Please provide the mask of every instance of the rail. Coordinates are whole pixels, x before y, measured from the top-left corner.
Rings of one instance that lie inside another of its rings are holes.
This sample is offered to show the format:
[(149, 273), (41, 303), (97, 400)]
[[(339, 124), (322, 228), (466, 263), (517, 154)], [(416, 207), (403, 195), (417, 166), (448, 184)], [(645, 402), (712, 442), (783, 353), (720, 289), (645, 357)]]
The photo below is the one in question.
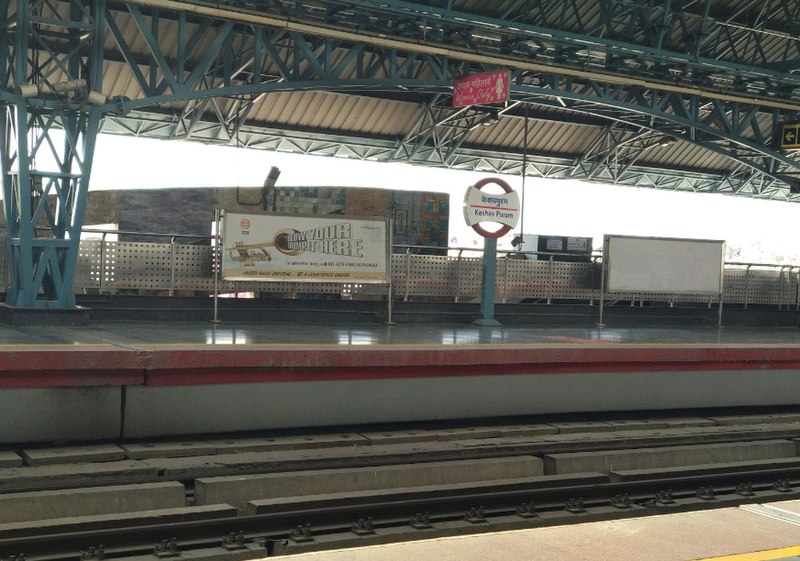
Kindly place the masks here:
[[(487, 532), (659, 515), (800, 499), (800, 481), (797, 469), (800, 459), (796, 455), (754, 454), (746, 458), (729, 457), (711, 465), (702, 461), (720, 453), (710, 449), (748, 449), (756, 439), (764, 444), (790, 440), (799, 434), (791, 413), (781, 418), (769, 410), (730, 425), (701, 425), (692, 433), (676, 431), (667, 416), (645, 431), (609, 424), (589, 442), (580, 432), (563, 439), (548, 439), (547, 423), (543, 433), (522, 435), (518, 425), (494, 425), (493, 446), (462, 440), (458, 451), (432, 443), (419, 447), (410, 465), (436, 461), (482, 461), (518, 455), (553, 459), (542, 475), (439, 483), (422, 480), (401, 487), (365, 488), (314, 494), (268, 493), (246, 486), (228, 490), (226, 501), (234, 495), (247, 506), (217, 505), (204, 513), (175, 510), (118, 513), (69, 519), (50, 518), (13, 522), (0, 529), (0, 558), (39, 561), (100, 560), (104, 559), (129, 560), (176, 558), (261, 559), (291, 554)], [(355, 470), (374, 471), (377, 466), (406, 465), (404, 457), (370, 445), (371, 453), (345, 454), (335, 448), (309, 448), (314, 444), (298, 445), (309, 454), (301, 461), (268, 451), (259, 460), (270, 464), (272, 474), (288, 474), (314, 466), (321, 471), (333, 463)], [(98, 483), (86, 473), (74, 473), (68, 484), (43, 477), (20, 478), (10, 495), (65, 488), (75, 491)], [(214, 470), (214, 476), (259, 474), (258, 452), (234, 452)], [(206, 458), (184, 459), (181, 471), (188, 505), (195, 501), (198, 478), (208, 477)], [(126, 474), (115, 484), (173, 482), (174, 472), (153, 469), (147, 474)], [(589, 452), (596, 456), (591, 469), (576, 473), (557, 464), (559, 457)], [(651, 449), (647, 457), (620, 467), (605, 465), (602, 454), (624, 455), (645, 446)], [(154, 466), (164, 465), (165, 457), (155, 456), (149, 460)], [(466, 429), (459, 438), (473, 438)], [(20, 472), (36, 468), (20, 467)]]
[[(165, 233), (86, 229), (87, 233), (99, 234), (98, 238), (81, 241), (74, 285), (75, 292), (89, 294), (155, 293), (168, 296), (214, 292), (215, 266), (212, 237)], [(602, 255), (581, 256), (550, 252), (498, 250), (496, 295), (502, 303), (533, 302), (550, 304), (576, 302), (593, 304), (599, 300)], [(477, 300), (480, 295), (482, 252), (475, 248), (447, 248), (413, 245), (394, 245), (390, 268), (394, 298), (403, 300), (467, 302)], [(800, 310), (800, 265), (729, 262), (724, 265), (723, 303), (747, 307), (766, 306), (784, 310)], [(309, 297), (386, 298), (389, 289), (387, 285), (245, 281), (219, 281), (219, 289), (222, 294), (263, 293), (280, 293), (290, 297)], [(675, 294), (663, 293), (614, 293), (614, 301), (641, 305), (646, 302), (713, 304), (708, 294)], [(121, 241), (109, 239), (114, 236), (132, 236), (160, 241)], [(0, 250), (3, 279), (7, 279), (4, 245)]]
[(600, 474), (584, 474), (580, 477), (555, 476), (489, 483), (473, 482), (460, 485), (365, 493), (352, 493), (352, 497), (310, 496), (268, 513), (144, 525), (121, 525), (101, 530), (79, 528), (68, 533), (28, 535), (0, 539), (0, 550), (9, 558), (61, 560), (84, 559), (142, 559), (143, 554), (155, 559), (194, 557), (256, 559), (314, 551), (320, 551), (497, 531), (526, 529), (593, 521), (608, 521), (721, 508), (799, 499), (796, 469), (758, 469), (719, 475), (709, 474), (615, 482)]

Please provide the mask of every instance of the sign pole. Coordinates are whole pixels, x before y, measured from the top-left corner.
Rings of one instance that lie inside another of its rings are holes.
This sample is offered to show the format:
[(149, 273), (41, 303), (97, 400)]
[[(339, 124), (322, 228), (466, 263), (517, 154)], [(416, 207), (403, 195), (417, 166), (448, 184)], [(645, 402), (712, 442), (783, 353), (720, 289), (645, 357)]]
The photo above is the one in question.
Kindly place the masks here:
[[(496, 294), (496, 277), (497, 239), (508, 233), (519, 222), (520, 210), (519, 197), (504, 180), (496, 178), (485, 178), (467, 189), (464, 204), (464, 214), (467, 224), (484, 238), (484, 251), (482, 268), (481, 307), (481, 319), (475, 320), (475, 324), (483, 326), (498, 326), (502, 325), (494, 318), (494, 309)], [(481, 226), (482, 222), (493, 222), (501, 224), (501, 229), (494, 231), (488, 231)], [(491, 183), (499, 186), (503, 192), (499, 194), (492, 194), (481, 190)]]
[(484, 239), (484, 252), (482, 270), (482, 282), (480, 308), (482, 317), (474, 322), (476, 325), (487, 326), (501, 326), (500, 322), (494, 319), (494, 310), (496, 293), (496, 272), (497, 242), (496, 238), (488, 237)]
[(393, 297), (394, 299), (392, 279), (387, 282), (387, 300), (388, 298), (387, 306), (387, 320), (384, 324), (390, 326), (395, 324), (392, 317), (393, 309)]
[(215, 230), (214, 259), (215, 263), (214, 284), (213, 313), (212, 323), (220, 323), (218, 316), (219, 280), (222, 256), (221, 245), (221, 235), (220, 231), (221, 219), (221, 209), (215, 207)]
[(390, 214), (386, 222), (386, 227), (388, 234), (386, 244), (386, 267), (387, 289), (387, 319), (385, 323), (387, 325), (394, 325), (392, 316), (393, 310), (393, 300), (394, 296), (393, 291), (393, 285), (391, 261), (392, 255), (392, 246), (394, 237), (394, 220)]
[(607, 265), (609, 254), (609, 242), (608, 235), (604, 235), (604, 241), (601, 266), (600, 294), (598, 327), (604, 327), (604, 310), (605, 288), (605, 282), (607, 271)]

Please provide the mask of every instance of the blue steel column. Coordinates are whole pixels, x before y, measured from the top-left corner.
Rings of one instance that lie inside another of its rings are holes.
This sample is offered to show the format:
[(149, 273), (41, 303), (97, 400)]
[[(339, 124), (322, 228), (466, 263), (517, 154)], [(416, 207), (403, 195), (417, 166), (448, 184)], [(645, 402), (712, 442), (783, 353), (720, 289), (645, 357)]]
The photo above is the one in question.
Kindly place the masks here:
[[(102, 110), (103, 33), (105, 14), (105, 0), (72, 0), (66, 18), (48, 4), (18, 0), (13, 8), (10, 2), (3, 2), (8, 21), (14, 23), (13, 42), (2, 47), (3, 66), (13, 82), (11, 99), (4, 99), (6, 110), (0, 118), (4, 207), (6, 227), (7, 266), (9, 277), (6, 304), (20, 308), (74, 308), (75, 298), (72, 287), (76, 266), (94, 148)], [(60, 142), (57, 132), (64, 135)]]
[[(7, 293), (7, 302), (28, 301), (32, 283), (33, 268), (32, 251), (32, 225), (24, 218), (31, 215), (30, 202), (30, 187), (27, 133), (28, 118), (27, 101), (23, 98), (18, 98), (9, 108), (5, 125), (8, 129), (3, 135), (7, 143), (3, 154), (4, 192), (6, 207), (7, 264), (9, 275), (9, 285)], [(28, 2), (16, 1), (16, 26), (14, 34), (14, 53), (5, 63), (13, 65), (13, 78), (15, 87), (27, 82), (28, 33), (30, 12)]]
[(497, 238), (487, 237), (484, 240), (484, 252), (482, 266), (482, 283), (480, 307), (482, 317), (473, 323), (484, 326), (501, 326), (500, 322), (494, 318), (494, 313), (496, 286)]

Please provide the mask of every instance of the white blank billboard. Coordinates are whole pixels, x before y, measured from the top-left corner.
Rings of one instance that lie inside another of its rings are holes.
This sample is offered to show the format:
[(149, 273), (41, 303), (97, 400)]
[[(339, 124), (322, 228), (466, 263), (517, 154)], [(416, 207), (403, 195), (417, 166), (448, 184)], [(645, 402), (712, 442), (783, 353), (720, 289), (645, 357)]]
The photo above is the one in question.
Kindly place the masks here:
[(608, 235), (605, 237), (604, 264), (606, 279), (606, 292), (658, 292), (681, 293), (721, 293), (725, 241), (639, 237)]

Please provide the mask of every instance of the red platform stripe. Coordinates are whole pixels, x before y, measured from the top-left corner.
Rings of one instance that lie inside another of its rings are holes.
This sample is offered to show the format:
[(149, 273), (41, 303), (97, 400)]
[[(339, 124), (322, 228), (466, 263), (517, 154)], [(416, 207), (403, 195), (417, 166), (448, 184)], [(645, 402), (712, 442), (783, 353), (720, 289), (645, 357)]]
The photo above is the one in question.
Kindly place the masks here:
[(139, 353), (134, 350), (124, 350), (109, 348), (85, 347), (69, 347), (65, 349), (17, 349), (0, 352), (0, 388), (78, 387), (108, 385), (132, 385), (143, 384), (145, 380), (145, 373)]
[(425, 377), (482, 376), (504, 374), (557, 374), (561, 373), (800, 369), (800, 347), (763, 346), (643, 345), (550, 345), (528, 346), (498, 345), (402, 347), (383, 345), (364, 347), (276, 347), (258, 346), (246, 348), (214, 347), (161, 348), (146, 350), (88, 347), (67, 347), (48, 349), (13, 349), (0, 353), (0, 387), (12, 388), (147, 384), (153, 386), (327, 380), (348, 380)]
[(800, 361), (775, 363), (726, 361), (708, 362), (648, 362), (621, 363), (545, 363), (458, 365), (436, 366), (415, 365), (384, 367), (316, 367), (273, 368), (239, 367), (195, 368), (154, 370), (147, 372), (146, 385), (151, 386), (278, 382), (385, 379), (402, 378), (513, 375), (536, 375), (582, 373), (689, 371), (726, 371), (781, 369), (800, 369)]

